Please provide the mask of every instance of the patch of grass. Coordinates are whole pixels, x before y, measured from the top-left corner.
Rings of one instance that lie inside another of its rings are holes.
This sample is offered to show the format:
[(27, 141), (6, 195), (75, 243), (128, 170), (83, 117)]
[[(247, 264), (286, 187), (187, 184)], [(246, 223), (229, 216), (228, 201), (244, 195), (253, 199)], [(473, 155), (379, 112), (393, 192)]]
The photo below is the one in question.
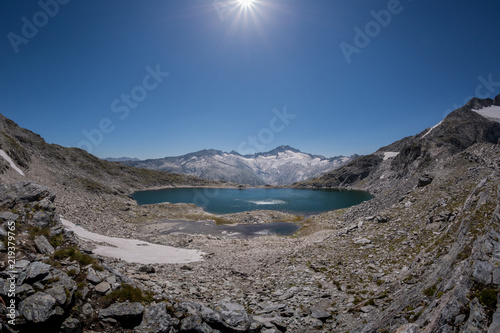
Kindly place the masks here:
[(84, 178), (80, 178), (79, 180), (82, 186), (89, 192), (98, 194), (103, 193), (111, 194), (113, 192), (110, 188), (90, 179)]
[(355, 300), (353, 302), (354, 305), (356, 305), (362, 302), (362, 299), (359, 298), (355, 298)]
[(37, 226), (33, 226), (35, 227), (30, 228), (29, 233), (29, 238), (34, 241), (35, 237), (43, 235), (44, 236), (48, 239), (50, 238), (49, 234), (49, 230), (46, 228), (41, 228)]
[(76, 269), (71, 269), (67, 271), (67, 275), (70, 277), (73, 277), (77, 275), (77, 273)]
[(371, 299), (367, 300), (369, 301), (366, 301), (364, 305), (367, 306), (376, 306), (375, 301), (372, 297)]
[(388, 297), (388, 296), (387, 292), (384, 292), (384, 293), (378, 296), (377, 299), (383, 299)]
[(57, 235), (51, 238), (49, 242), (55, 248), (61, 246), (64, 240), (64, 238), (62, 234), (58, 235)]
[(493, 289), (483, 289), (479, 295), (479, 300), (481, 304), (489, 308), (495, 309), (496, 307), (497, 301), (497, 297), (499, 290)]
[(60, 249), (55, 251), (53, 255), (52, 255), (54, 260), (60, 260), (68, 258), (72, 261), (77, 261), (80, 265), (85, 266), (92, 264), (97, 265), (98, 265), (97, 260), (91, 256), (90, 255), (81, 253), (79, 250), (73, 247), (65, 247), (67, 248)]
[(153, 301), (153, 294), (150, 292), (141, 290), (140, 288), (134, 287), (128, 284), (122, 284), (121, 287), (113, 291), (109, 294), (103, 297), (104, 302), (110, 304), (116, 302), (122, 302), (129, 301), (131, 302), (150, 303)]
[(429, 297), (434, 295), (435, 294), (437, 290), (437, 287), (438, 286), (435, 285), (431, 286), (431, 287), (424, 290), (423, 289), (423, 293), (427, 296), (429, 296)]

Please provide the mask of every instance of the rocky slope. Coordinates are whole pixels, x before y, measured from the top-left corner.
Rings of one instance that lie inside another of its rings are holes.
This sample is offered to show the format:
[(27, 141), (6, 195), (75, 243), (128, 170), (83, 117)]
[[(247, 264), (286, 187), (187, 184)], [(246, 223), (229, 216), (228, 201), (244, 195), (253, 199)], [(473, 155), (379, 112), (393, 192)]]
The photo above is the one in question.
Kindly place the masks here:
[(319, 176), (343, 165), (357, 156), (346, 157), (342, 156), (327, 158), (323, 156), (308, 154), (288, 146), (281, 146), (268, 152), (249, 155), (241, 155), (234, 151), (229, 153), (213, 149), (196, 152), (176, 157), (170, 157), (140, 161), (122, 161), (127, 165), (155, 170), (159, 170), (196, 176), (206, 179), (227, 181), (237, 183), (253, 185), (288, 185), (298, 181), (302, 181)]
[(0, 180), (3, 184), (29, 180), (50, 187), (55, 193), (57, 197), (55, 204), (60, 214), (76, 223), (91, 227), (98, 221), (106, 221), (107, 226), (114, 225), (118, 227), (125, 221), (140, 219), (140, 216), (131, 216), (128, 211), (128, 207), (135, 204), (134, 200), (130, 198), (129, 194), (137, 190), (164, 187), (191, 186), (202, 187), (232, 187), (237, 185), (213, 181), (209, 181), (196, 177), (131, 167), (118, 163), (105, 161), (76, 148), (68, 148), (53, 144), (48, 144), (38, 135), (28, 130), (21, 128), (12, 121), (0, 114), (0, 154), (3, 150), (7, 157), (11, 159), (12, 165), (4, 158), (0, 157)]
[[(228, 302), (221, 303), (214, 309), (195, 302), (180, 302), (165, 296), (160, 290), (150, 291), (149, 286), (122, 274), (120, 270), (91, 255), (90, 251), (81, 249), (72, 233), (65, 230), (53, 204), (55, 195), (49, 188), (26, 182), (13, 185), (0, 185), (0, 236), (3, 240), (0, 244), (1, 267), (0, 278), (0, 332), (78, 332), (95, 330), (105, 332), (128, 330), (135, 328), (135, 332), (190, 332), (211, 331), (210, 326), (217, 327), (219, 331), (234, 332), (259, 331), (263, 325), (252, 318), (241, 305)], [(147, 274), (155, 273), (154, 267), (141, 266), (139, 270)]]
[(417, 135), (405, 138), (381, 149), (374, 153), (357, 159), (349, 163), (343, 168), (337, 169), (319, 178), (295, 185), (301, 187), (356, 187), (370, 190), (374, 193), (379, 193), (388, 188), (393, 187), (394, 183), (413, 183), (415, 178), (428, 171), (429, 173), (438, 172), (450, 157), (477, 143), (488, 143), (497, 144), (500, 133), (500, 123), (494, 120), (487, 119), (474, 110), (500, 105), (500, 95), (493, 100), (489, 99), (482, 100), (475, 98), (463, 107), (452, 112), (441, 122), (433, 128), (425, 130)]

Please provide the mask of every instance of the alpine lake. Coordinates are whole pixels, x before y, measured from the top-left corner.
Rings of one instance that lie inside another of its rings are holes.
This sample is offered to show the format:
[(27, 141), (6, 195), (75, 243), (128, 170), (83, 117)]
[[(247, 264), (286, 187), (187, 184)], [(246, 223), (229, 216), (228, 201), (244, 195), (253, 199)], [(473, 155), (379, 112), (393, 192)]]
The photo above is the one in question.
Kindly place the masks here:
[[(304, 216), (349, 207), (371, 199), (373, 195), (365, 191), (347, 190), (315, 189), (276, 188), (258, 188), (238, 189), (216, 188), (169, 188), (165, 189), (141, 191), (136, 192), (131, 195), (139, 205), (153, 204), (166, 202), (173, 203), (191, 203), (202, 208), (207, 212), (215, 214), (227, 214), (258, 210), (273, 210), (286, 212)], [(178, 232), (191, 233), (218, 234), (231, 235), (237, 238), (245, 238), (266, 235), (274, 235), (287, 236), (292, 235), (300, 229), (300, 224), (281, 222), (258, 224), (218, 225), (214, 223), (195, 224), (189, 221), (175, 221), (182, 226)]]

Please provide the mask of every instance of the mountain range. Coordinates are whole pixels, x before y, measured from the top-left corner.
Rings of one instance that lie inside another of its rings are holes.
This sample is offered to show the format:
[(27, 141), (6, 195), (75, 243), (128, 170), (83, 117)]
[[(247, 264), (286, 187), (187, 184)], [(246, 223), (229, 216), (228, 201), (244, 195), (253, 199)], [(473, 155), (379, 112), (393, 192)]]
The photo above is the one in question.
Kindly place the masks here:
[(164, 171), (195, 176), (209, 180), (221, 180), (240, 184), (259, 185), (287, 185), (297, 182), (303, 181), (320, 176), (341, 166), (358, 157), (358, 154), (349, 157), (339, 156), (328, 158), (303, 152), (290, 146), (282, 145), (270, 151), (248, 155), (242, 155), (234, 151), (228, 153), (218, 150), (208, 149), (183, 155), (182, 156), (143, 160), (120, 159), (121, 163), (135, 167)]

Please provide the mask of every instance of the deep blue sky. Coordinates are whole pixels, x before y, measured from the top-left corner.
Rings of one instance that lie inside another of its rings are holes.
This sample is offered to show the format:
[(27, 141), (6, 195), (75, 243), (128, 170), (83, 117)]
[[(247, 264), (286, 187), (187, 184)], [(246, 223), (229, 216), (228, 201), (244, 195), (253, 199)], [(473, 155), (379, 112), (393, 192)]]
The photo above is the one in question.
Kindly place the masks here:
[[(260, 0), (244, 11), (232, 0), (85, 0), (59, 0), (57, 9), (54, 0), (42, 0), (50, 16), (37, 1), (2, 0), (0, 4), (0, 112), (25, 127), (43, 136), (48, 142), (68, 146), (82, 146), (100, 157), (129, 156), (147, 158), (178, 155), (206, 148), (247, 153), (257, 150), (266, 151), (285, 143), (307, 152), (328, 156), (371, 153), (380, 147), (406, 136), (415, 134), (439, 122), (448, 111), (462, 105), (470, 96), (492, 97), (500, 92), (500, 41), (500, 2), (493, 0), (478, 1), (384, 0), (361, 1), (319, 0)], [(340, 47), (348, 44), (359, 49), (347, 59)], [(356, 34), (356, 27), (371, 34), (369, 44)], [(285, 106), (288, 117), (284, 124), (272, 110), (283, 112)], [(161, 73), (156, 80), (148, 75), (158, 69)], [(34, 23), (40, 25), (36, 34), (29, 26)], [(93, 133), (94, 144), (82, 132)], [(376, 21), (371, 11), (379, 14), (382, 25)], [(250, 143), (249, 136), (256, 137), (256, 142)], [(101, 122), (104, 131), (96, 132)]]

